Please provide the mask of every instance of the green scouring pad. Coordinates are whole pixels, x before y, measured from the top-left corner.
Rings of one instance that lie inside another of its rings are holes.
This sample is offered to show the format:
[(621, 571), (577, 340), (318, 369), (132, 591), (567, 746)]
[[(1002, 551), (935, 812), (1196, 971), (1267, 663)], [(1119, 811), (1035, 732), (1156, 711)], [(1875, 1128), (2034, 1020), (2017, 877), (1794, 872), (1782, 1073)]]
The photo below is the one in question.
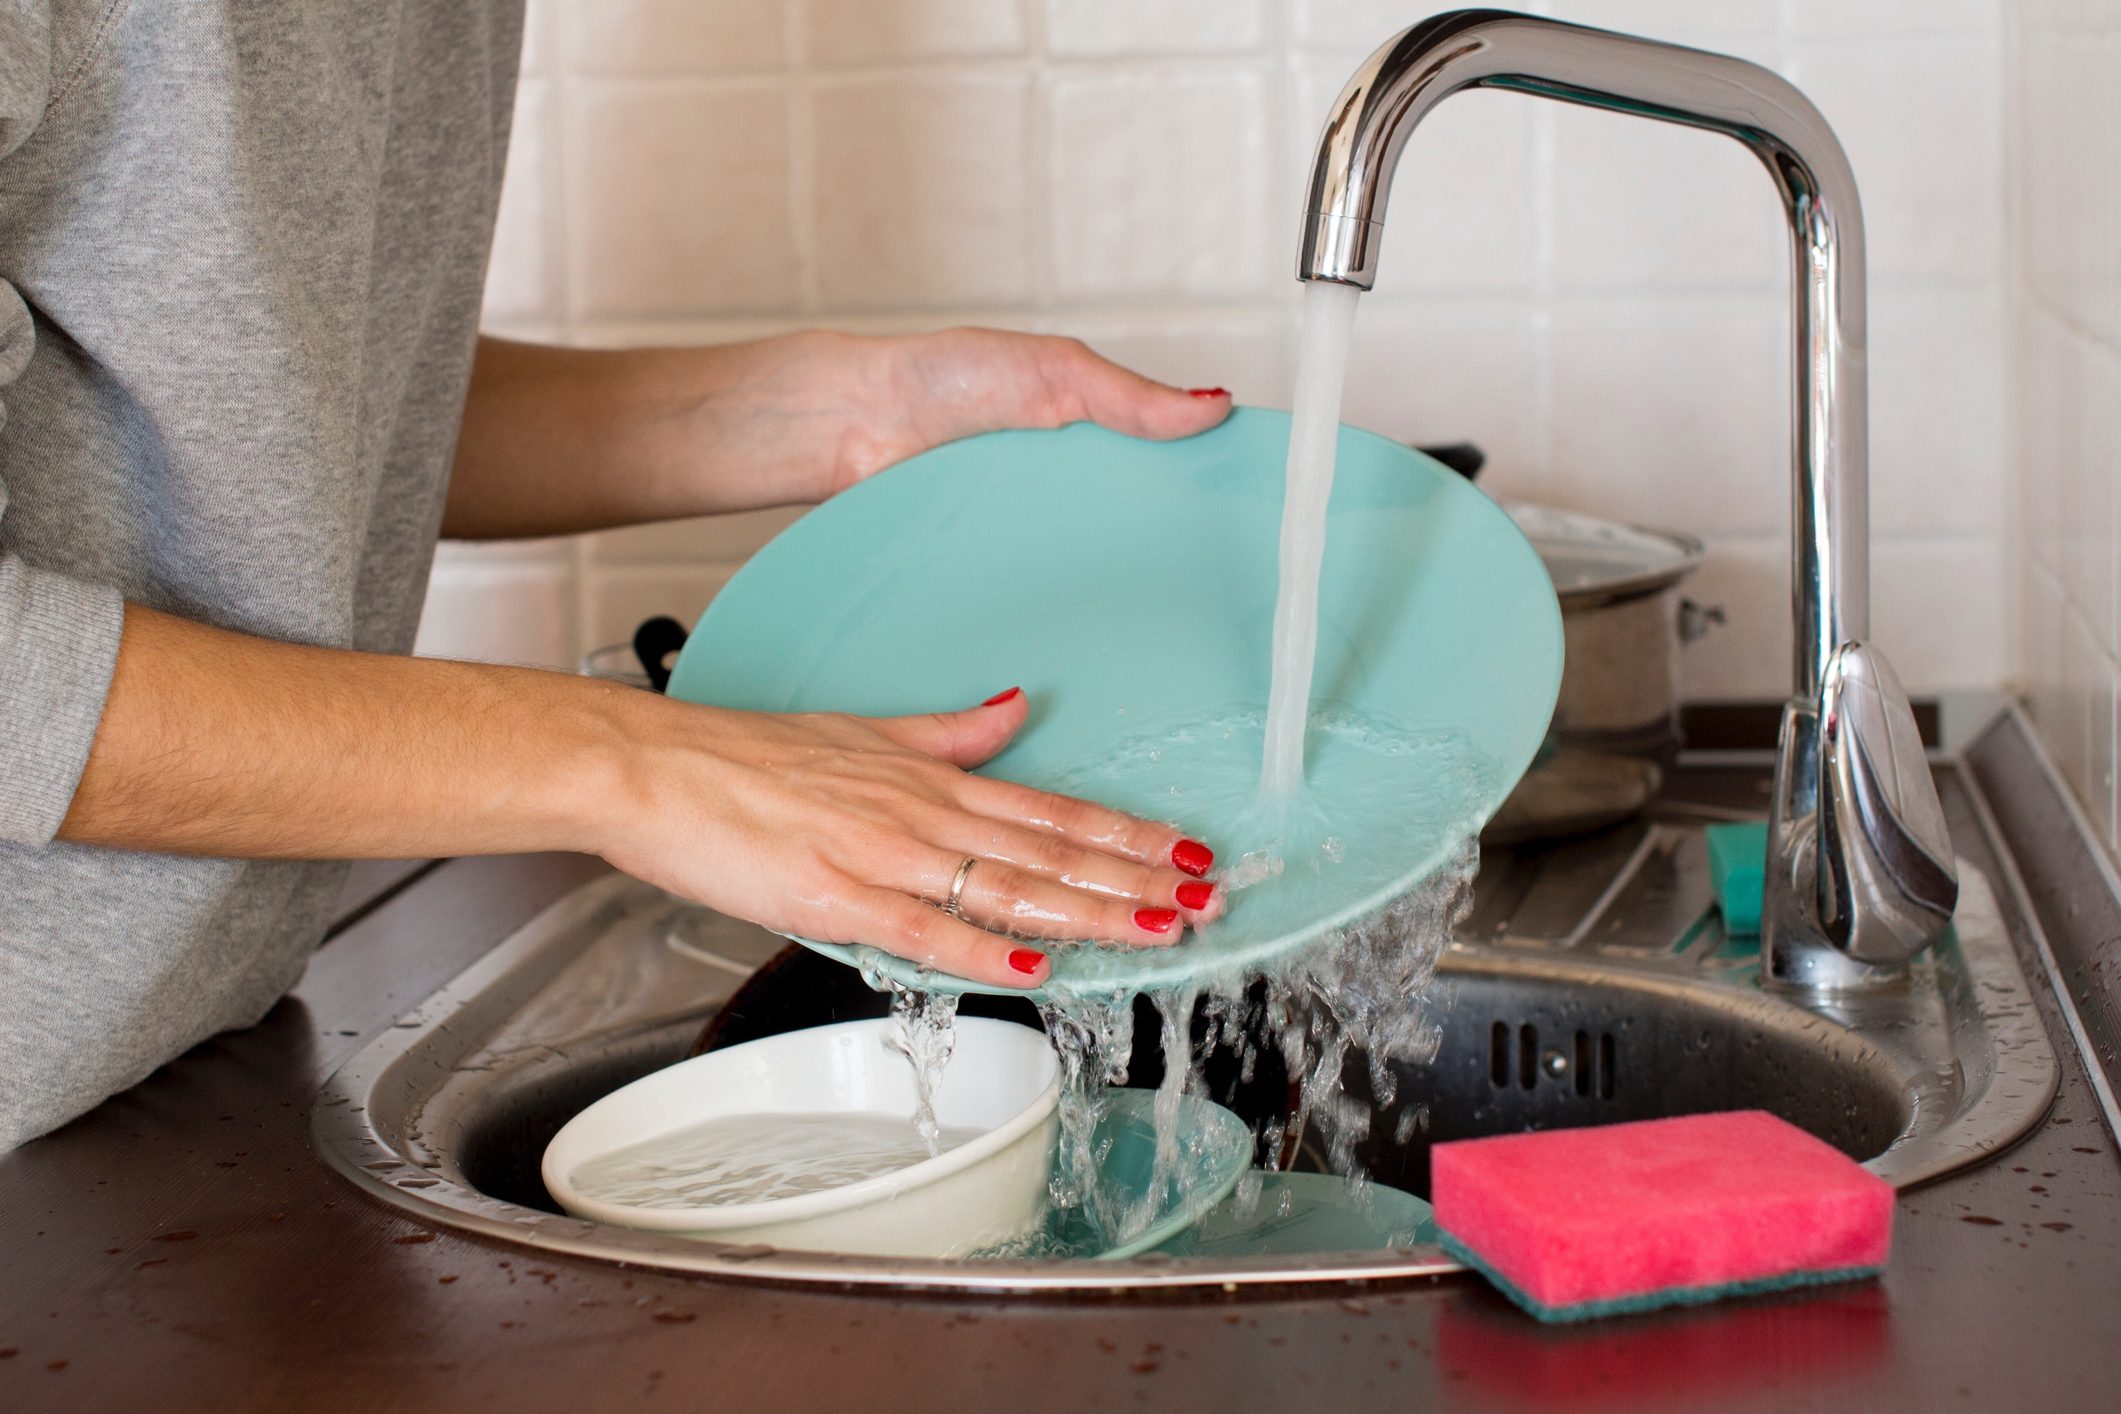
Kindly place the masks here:
[(1760, 931), (1768, 828), (1765, 822), (1709, 824), (1705, 832), (1715, 896), (1724, 920), (1726, 935), (1735, 938), (1757, 937)]

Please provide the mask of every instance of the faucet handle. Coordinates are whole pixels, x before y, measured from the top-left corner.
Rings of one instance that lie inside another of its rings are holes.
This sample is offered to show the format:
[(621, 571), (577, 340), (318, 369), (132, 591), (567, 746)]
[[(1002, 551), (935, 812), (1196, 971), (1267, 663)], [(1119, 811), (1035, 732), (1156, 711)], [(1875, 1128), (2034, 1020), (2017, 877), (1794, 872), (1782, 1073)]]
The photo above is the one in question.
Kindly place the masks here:
[(1853, 641), (1841, 646), (1828, 661), (1819, 702), (1819, 812), (1817, 896), (1820, 928), (1834, 945), (1858, 962), (1896, 965), (1937, 940), (1950, 922), (1958, 893), (1948, 828), (1909, 700), (1890, 664), (1878, 649)]

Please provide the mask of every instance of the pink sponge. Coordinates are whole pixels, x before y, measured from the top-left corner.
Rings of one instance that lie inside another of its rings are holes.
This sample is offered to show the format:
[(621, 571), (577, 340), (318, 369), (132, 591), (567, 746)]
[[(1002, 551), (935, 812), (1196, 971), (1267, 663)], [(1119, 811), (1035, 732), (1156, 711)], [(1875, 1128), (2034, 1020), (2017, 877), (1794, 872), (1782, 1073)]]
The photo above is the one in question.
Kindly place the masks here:
[(1439, 1144), (1432, 1153), (1432, 1204), (1447, 1247), (1542, 1320), (1565, 1321), (1874, 1274), (1882, 1268), (1890, 1247), (1893, 1189), (1823, 1141), (1763, 1111), (1742, 1111)]

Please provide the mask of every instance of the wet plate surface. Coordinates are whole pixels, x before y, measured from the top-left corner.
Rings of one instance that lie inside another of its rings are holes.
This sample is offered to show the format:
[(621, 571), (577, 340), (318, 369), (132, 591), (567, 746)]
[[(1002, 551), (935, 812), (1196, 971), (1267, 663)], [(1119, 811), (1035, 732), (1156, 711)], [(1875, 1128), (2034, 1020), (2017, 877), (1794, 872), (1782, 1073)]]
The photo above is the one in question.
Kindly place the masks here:
[[(1056, 960), (1051, 987), (1064, 992), (1126, 991), (1246, 968), (1372, 914), (1434, 871), (1498, 806), (1537, 749), (1554, 703), (1562, 659), (1558, 605), (1542, 562), (1503, 512), (1455, 474), (1400, 445), (1344, 428), (1328, 529), (1306, 806), (1265, 812), (1253, 800), (1268, 682), (1287, 415), (1244, 408), (1214, 432), (1173, 444), (1136, 441), (1089, 426), (987, 435), (935, 449), (854, 488), (801, 520), (752, 560), (710, 605), (676, 666), (669, 692), (682, 699), (769, 711), (835, 710), (880, 715), (958, 708), (1020, 683), (1034, 704), (1027, 728), (985, 773), (1086, 796), (1182, 826), (1218, 849), (1220, 875), (1254, 854), (1255, 885), (1237, 891), (1218, 926), (1171, 949), (1067, 949)], [(972, 987), (864, 949), (823, 948), (934, 991)]]

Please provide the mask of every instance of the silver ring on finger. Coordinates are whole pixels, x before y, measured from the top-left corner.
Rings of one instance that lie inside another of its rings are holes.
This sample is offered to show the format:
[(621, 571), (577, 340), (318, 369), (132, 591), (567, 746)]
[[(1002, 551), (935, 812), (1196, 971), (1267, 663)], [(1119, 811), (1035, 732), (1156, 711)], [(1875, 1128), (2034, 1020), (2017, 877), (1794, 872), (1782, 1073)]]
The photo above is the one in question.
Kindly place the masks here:
[(978, 862), (976, 857), (966, 856), (957, 867), (950, 883), (946, 899), (942, 906), (943, 911), (953, 917), (962, 918), (962, 899), (965, 886), (972, 868)]

